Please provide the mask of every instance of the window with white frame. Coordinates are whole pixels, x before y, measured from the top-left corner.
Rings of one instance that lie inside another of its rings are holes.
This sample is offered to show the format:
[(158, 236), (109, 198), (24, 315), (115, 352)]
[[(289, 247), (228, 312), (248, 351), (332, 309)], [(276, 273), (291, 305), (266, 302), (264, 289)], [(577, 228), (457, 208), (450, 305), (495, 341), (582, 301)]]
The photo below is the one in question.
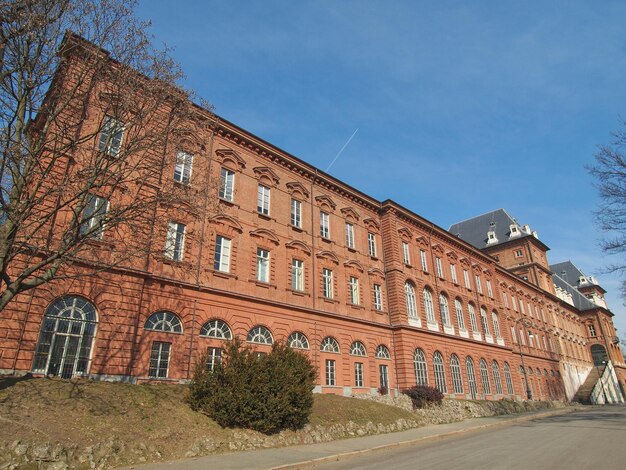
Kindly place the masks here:
[(508, 298), (506, 292), (503, 291), (502, 294), (503, 302), (505, 307), (508, 308), (509, 306), (508, 302)]
[(428, 266), (426, 253), (424, 250), (420, 250), (420, 257), (421, 267), (423, 272), (428, 272)]
[(456, 354), (452, 354), (450, 362), (450, 366), (453, 386), (454, 394), (460, 394), (464, 391), (460, 364), (458, 358)]
[(479, 331), (477, 322), (476, 318), (475, 309), (473, 304), (469, 303), (468, 306), (468, 311), (470, 320), (470, 324), (473, 332), (478, 333)]
[(428, 381), (427, 366), (426, 357), (424, 351), (418, 348), (414, 352), (414, 367), (417, 385), (428, 385)]
[(470, 279), (468, 270), (464, 269), (463, 272), (465, 286), (467, 289), (471, 289)]
[(270, 212), (270, 188), (260, 184), (258, 186), (257, 205), (257, 209), (258, 213), (264, 215), (269, 216)]
[(111, 117), (106, 116), (103, 123), (98, 146), (99, 151), (103, 152), (112, 157), (116, 157), (120, 153), (123, 138), (124, 126), (121, 122)]
[(477, 292), (481, 294), (483, 293), (482, 288), (481, 279), (479, 275), (475, 275), (475, 280), (476, 288)]
[(218, 319), (215, 319), (207, 321), (200, 330), (200, 336), (201, 336), (219, 339), (230, 340), (232, 339), (232, 333), (229, 326), (223, 321)]
[(234, 197), (234, 185), (235, 173), (227, 168), (222, 167), (221, 170), (219, 196), (219, 198), (233, 203)]
[(504, 371), (507, 394), (512, 395), (514, 394), (514, 390), (513, 385), (509, 364), (506, 362), (504, 362)]
[(167, 378), (169, 365), (171, 347), (171, 343), (166, 342), (154, 341), (152, 344), (150, 359), (149, 372), (149, 378)]
[(183, 259), (186, 226), (184, 224), (176, 222), (169, 222), (167, 232), (164, 256), (169, 259), (176, 261), (182, 261)]
[(458, 284), (458, 281), (456, 268), (455, 264), (450, 264), (450, 270), (452, 282), (455, 284)]
[(268, 328), (258, 325), (251, 329), (248, 333), (247, 337), (247, 341), (252, 343), (269, 345), (273, 344), (273, 338), (271, 333)]
[(354, 249), (355, 247), (354, 229), (354, 225), (351, 223), (346, 223), (345, 226), (346, 246), (349, 248)]
[(376, 358), (379, 359), (391, 359), (389, 350), (386, 346), (381, 344), (377, 347), (376, 352)]
[(442, 354), (438, 351), (436, 351), (433, 356), (433, 366), (435, 378), (435, 384), (437, 389), (442, 393), (447, 393), (447, 388), (445, 374), (445, 369), (444, 362)]
[(354, 341), (351, 345), (350, 350), (350, 355), (357, 356), (366, 357), (366, 351), (365, 347), (362, 342), (358, 341)]
[(174, 181), (185, 184), (189, 183), (192, 173), (193, 155), (183, 151), (178, 151), (176, 157), (176, 161), (174, 173)]
[(598, 336), (597, 335), (595, 327), (593, 324), (589, 324), (588, 326), (589, 330), (589, 336), (594, 337)]
[(322, 281), (323, 297), (330, 299), (334, 298), (333, 297), (333, 271), (327, 268), (323, 268), (322, 273)]
[(523, 329), (521, 329), (519, 330), (519, 334), (520, 340), (522, 345), (526, 346), (526, 337), (525, 333)]
[(324, 352), (339, 353), (340, 353), (340, 349), (339, 344), (336, 339), (330, 336), (328, 336), (324, 338), (320, 344), (320, 351)]
[(302, 228), (302, 204), (300, 200), (295, 199), (291, 199), (291, 226), (298, 228)]
[(292, 259), (292, 290), (297, 291), (304, 291), (304, 265), (303, 261), (296, 259)]
[(389, 384), (388, 375), (388, 366), (384, 364), (380, 364), (379, 367), (379, 385), (381, 389), (388, 389)]
[(361, 304), (360, 303), (359, 281), (357, 277), (351, 276), (349, 279), (349, 288), (350, 302), (355, 305)]
[(270, 252), (267, 250), (258, 247), (257, 252), (256, 266), (257, 270), (257, 281), (268, 283), (270, 279)]
[(329, 218), (329, 214), (321, 210), (320, 215), (320, 236), (326, 239), (330, 239), (330, 231)]
[(498, 363), (494, 360), (492, 363), (492, 374), (494, 383), (495, 391), (496, 394), (503, 394), (500, 371)]
[(480, 316), (482, 328), (485, 335), (490, 335), (490, 331), (489, 326), (487, 319), (487, 314), (486, 310), (482, 307), (480, 309)]
[(514, 311), (517, 311), (517, 301), (515, 296), (513, 295), (511, 295), (511, 300), (512, 306)]
[(424, 288), (423, 293), (423, 297), (427, 322), (432, 323), (436, 323), (432, 295), (431, 291), (427, 288)]
[(414, 288), (412, 284), (407, 281), (404, 286), (405, 294), (405, 301), (406, 305), (407, 315), (409, 319), (417, 319), (416, 299), (415, 292)]
[(222, 348), (212, 347), (208, 347), (207, 352), (206, 369), (210, 371), (214, 371), (215, 367), (222, 362), (222, 352), (223, 352)]
[(525, 309), (523, 299), (520, 298), (519, 301), (520, 312), (523, 314), (525, 314)]
[(287, 342), (288, 346), (294, 349), (309, 349), (309, 343), (307, 337), (303, 333), (295, 331), (288, 338)]
[(373, 305), (375, 310), (379, 310), (379, 311), (383, 309), (382, 294), (382, 289), (381, 285), (377, 284), (373, 284)]
[(230, 268), (231, 244), (231, 240), (218, 234), (216, 238), (216, 244), (214, 262), (214, 269), (218, 271), (225, 272), (229, 272)]
[(448, 300), (446, 296), (442, 294), (441, 293), (439, 297), (440, 311), (441, 318), (443, 325), (447, 326), (451, 325), (449, 311)]
[(488, 278), (486, 281), (486, 283), (488, 296), (493, 299), (494, 298), (492, 286), (491, 282)]
[(402, 250), (403, 260), (404, 264), (409, 265), (410, 265), (410, 254), (409, 247), (408, 243), (403, 241), (402, 244)]
[(513, 343), (517, 343), (517, 337), (515, 327), (511, 326), (513, 327), (510, 327), (511, 331), (511, 335)]
[(479, 362), (480, 375), (481, 377), (481, 382), (483, 394), (491, 394), (491, 388), (490, 384), (488, 371), (487, 364), (485, 360), (481, 358)]
[(335, 360), (328, 359), (327, 358), (325, 362), (326, 366), (326, 385), (329, 386), (335, 386), (336, 384), (336, 364)]
[(515, 257), (522, 257), (523, 255), (523, 254), (522, 250), (516, 250), (514, 251)]
[(436, 263), (436, 267), (437, 275), (438, 277), (443, 279), (443, 271), (442, 262), (440, 257), (436, 257), (435, 259)]
[(182, 333), (183, 329), (182, 324), (178, 316), (171, 312), (165, 311), (159, 311), (149, 316), (144, 325), (144, 329), (152, 331), (157, 331), (169, 333)]
[(494, 334), (497, 338), (501, 338), (501, 334), (498, 316), (496, 312), (494, 312), (496, 311), (492, 312), (492, 322), (493, 326)]
[(456, 300), (455, 298), (455, 311), (457, 319), (458, 326), (460, 330), (464, 330), (466, 329), (461, 301), (457, 298)]
[(104, 229), (106, 216), (109, 206), (109, 201), (106, 199), (89, 193), (86, 197), (85, 206), (82, 213), (82, 220), (80, 228), (81, 235), (97, 239), (102, 239), (104, 234)]
[(473, 359), (469, 356), (467, 356), (466, 361), (466, 370), (467, 378), (471, 396), (474, 399), (476, 399), (478, 393)]
[(370, 256), (375, 257), (377, 256), (377, 254), (376, 235), (374, 233), (368, 232), (368, 251)]
[(357, 362), (355, 362), (355, 387), (362, 387), (364, 386), (363, 373), (363, 363)]

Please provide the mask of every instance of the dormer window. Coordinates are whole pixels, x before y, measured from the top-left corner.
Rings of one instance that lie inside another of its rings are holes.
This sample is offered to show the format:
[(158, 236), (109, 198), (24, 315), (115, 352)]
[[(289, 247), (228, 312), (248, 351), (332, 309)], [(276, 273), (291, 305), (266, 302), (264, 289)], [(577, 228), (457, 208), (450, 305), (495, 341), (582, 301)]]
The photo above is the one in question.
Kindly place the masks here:
[(492, 228), (491, 230), (489, 230), (487, 234), (488, 238), (487, 240), (487, 244), (493, 244), (498, 242), (495, 232)]

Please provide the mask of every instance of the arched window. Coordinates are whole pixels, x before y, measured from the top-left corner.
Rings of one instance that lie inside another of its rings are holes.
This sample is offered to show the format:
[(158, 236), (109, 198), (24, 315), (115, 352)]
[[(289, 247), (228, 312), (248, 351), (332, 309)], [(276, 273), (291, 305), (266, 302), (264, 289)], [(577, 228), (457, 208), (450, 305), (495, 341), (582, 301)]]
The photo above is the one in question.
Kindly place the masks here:
[(202, 327), (200, 331), (200, 336), (204, 336), (212, 338), (227, 340), (232, 340), (232, 333), (228, 325), (223, 321), (218, 319), (214, 319), (206, 322)]
[(423, 297), (427, 321), (430, 323), (436, 323), (433, 304), (432, 295), (431, 291), (427, 288), (424, 288), (423, 293)]
[(479, 362), (479, 366), (481, 379), (481, 382), (483, 394), (491, 394), (491, 389), (489, 379), (487, 364), (485, 360), (481, 358)]
[(448, 301), (447, 297), (443, 294), (440, 294), (439, 298), (440, 308), (440, 312), (442, 323), (445, 325), (450, 325), (450, 318), (448, 305)]
[(336, 339), (332, 337), (328, 336), (323, 339), (320, 345), (320, 351), (326, 352), (339, 353), (340, 351), (339, 345)]
[(296, 331), (291, 334), (288, 338), (287, 342), (288, 346), (294, 349), (309, 349), (309, 343), (307, 337), (303, 333)]
[(366, 350), (364, 344), (359, 341), (354, 341), (351, 346), (350, 349), (350, 355), (359, 356), (366, 356)]
[(414, 353), (414, 365), (417, 385), (428, 385), (427, 365), (424, 351), (420, 349), (416, 349)]
[(468, 309), (472, 331), (478, 333), (479, 331), (476, 318), (474, 305), (471, 303), (468, 304)]
[(180, 319), (173, 313), (166, 311), (161, 311), (153, 314), (148, 318), (145, 324), (145, 330), (159, 331), (173, 333), (183, 333), (182, 325)]
[(480, 309), (480, 314), (481, 322), (484, 334), (486, 335), (490, 335), (490, 332), (488, 323), (487, 318), (487, 314), (486, 310), (482, 307)]
[(376, 358), (381, 359), (390, 359), (390, 354), (389, 350), (386, 346), (381, 344), (377, 347), (376, 352)]
[(500, 329), (498, 316), (496, 312), (494, 310), (492, 313), (492, 322), (494, 331), (494, 335), (499, 338), (501, 337), (501, 333)]
[(496, 394), (503, 394), (499, 365), (495, 359), (492, 363), (492, 374), (494, 383), (495, 391)]
[(464, 330), (466, 329), (461, 301), (459, 299), (455, 299), (455, 310), (459, 329)]
[(417, 319), (417, 313), (415, 292), (414, 288), (412, 284), (407, 281), (404, 286), (405, 292), (405, 299), (408, 319)]
[(265, 326), (257, 325), (250, 330), (247, 337), (247, 341), (252, 343), (263, 344), (271, 345), (273, 342), (273, 338), (271, 333)]
[(505, 381), (507, 390), (507, 394), (512, 395), (514, 394), (514, 390), (513, 385), (510, 368), (509, 364), (506, 362), (504, 362), (504, 369)]
[(604, 363), (608, 361), (608, 357), (605, 349), (602, 345), (598, 344), (593, 344), (590, 349), (591, 349), (592, 359), (595, 366), (600, 366), (604, 365)]
[(91, 352), (97, 321), (95, 306), (81, 297), (75, 296), (64, 296), (53, 302), (48, 308), (45, 313), (41, 328), (36, 352), (33, 364), (33, 371), (65, 378), (88, 373)]
[(475, 373), (474, 364), (473, 360), (470, 356), (466, 356), (466, 368), (469, 388), (472, 399), (477, 399), (477, 387)]
[(435, 379), (436, 387), (439, 391), (443, 393), (447, 393), (447, 388), (445, 376), (445, 370), (443, 357), (440, 352), (436, 351), (433, 356), (433, 364)]
[(453, 385), (454, 393), (457, 394), (463, 393), (463, 385), (460, 365), (459, 360), (456, 354), (452, 354), (450, 362), (450, 366)]

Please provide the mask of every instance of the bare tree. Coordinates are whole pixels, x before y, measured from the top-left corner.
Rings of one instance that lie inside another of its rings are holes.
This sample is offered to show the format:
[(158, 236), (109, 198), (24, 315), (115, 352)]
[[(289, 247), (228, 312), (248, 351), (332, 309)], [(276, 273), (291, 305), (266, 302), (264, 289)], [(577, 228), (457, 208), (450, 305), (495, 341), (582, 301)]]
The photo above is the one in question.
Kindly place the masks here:
[(168, 51), (154, 49), (146, 32), (149, 25), (138, 20), (132, 12), (136, 2), (129, 0), (0, 0), (0, 71), (0, 148), (3, 154), (0, 169), (0, 312), (18, 294), (53, 280), (87, 275), (116, 266), (140, 268), (150, 255), (163, 250), (163, 244), (154, 242), (155, 218), (167, 212), (167, 205), (190, 197), (188, 192), (162, 182), (166, 156), (182, 137), (200, 133), (211, 125), (210, 112), (192, 105), (187, 93), (175, 85), (181, 75), (179, 67), (169, 58)]

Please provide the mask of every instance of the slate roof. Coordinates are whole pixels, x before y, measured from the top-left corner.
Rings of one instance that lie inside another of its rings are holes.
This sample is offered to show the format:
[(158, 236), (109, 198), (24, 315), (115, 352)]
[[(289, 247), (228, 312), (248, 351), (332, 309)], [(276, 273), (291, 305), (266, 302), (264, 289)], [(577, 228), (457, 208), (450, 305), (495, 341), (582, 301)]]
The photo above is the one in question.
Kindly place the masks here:
[(553, 273), (558, 275), (565, 281), (574, 287), (577, 287), (579, 279), (581, 276), (586, 278), (585, 274), (577, 267), (570, 261), (567, 261), (550, 265), (550, 269)]
[[(574, 287), (554, 272), (553, 277), (554, 284), (559, 287), (571, 294), (574, 305), (578, 310), (582, 311), (599, 307), (593, 302), (588, 299), (583, 295)], [(561, 264), (566, 264), (564, 263), (558, 263)]]
[[(451, 225), (449, 229), (450, 233), (458, 237), (471, 244), (477, 248), (482, 249), (500, 244), (510, 240), (510, 225), (515, 224), (518, 228), (520, 234), (516, 239), (533, 235), (522, 232), (521, 227), (514, 218), (509, 215), (504, 209), (501, 208), (482, 215)], [(488, 239), (487, 234), (492, 227), (498, 241), (495, 243), (487, 244)]]

